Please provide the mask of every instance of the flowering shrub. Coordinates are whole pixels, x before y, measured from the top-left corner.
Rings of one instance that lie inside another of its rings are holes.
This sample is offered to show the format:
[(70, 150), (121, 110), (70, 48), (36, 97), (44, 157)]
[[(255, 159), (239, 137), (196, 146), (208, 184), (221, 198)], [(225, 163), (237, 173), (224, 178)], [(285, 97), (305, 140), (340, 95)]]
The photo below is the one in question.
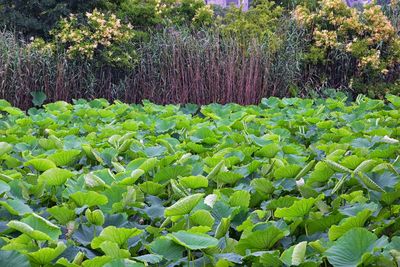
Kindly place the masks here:
[(54, 38), (54, 42), (61, 48), (64, 48), (69, 58), (78, 58), (86, 60), (95, 60), (101, 63), (105, 63), (120, 67), (132, 67), (136, 59), (136, 54), (130, 43), (134, 35), (134, 32), (131, 25), (125, 25), (113, 14), (108, 16), (95, 9), (92, 13), (87, 12), (85, 16), (85, 20), (81, 23), (76, 16), (72, 14), (67, 18), (61, 20), (59, 24), (59, 28), (52, 31), (51, 33)]
[(211, 24), (213, 20), (214, 13), (210, 5), (206, 5), (203, 0), (183, 0), (179, 1), (171, 0), (156, 0), (157, 3), (155, 8), (157, 14), (161, 17), (164, 24), (168, 26), (173, 25), (191, 25), (195, 27), (207, 26)]
[(361, 10), (348, 7), (342, 0), (327, 0), (319, 2), (317, 10), (311, 10), (304, 6), (298, 6), (294, 12), (294, 16), (298, 23), (309, 31), (310, 50), (305, 59), (314, 64), (321, 63), (327, 64), (335, 62), (328, 62), (337, 54), (344, 54), (350, 57), (354, 63), (354, 78), (359, 79), (364, 81), (368, 78), (374, 82), (385, 79), (391, 72), (395, 72), (400, 57), (400, 39), (395, 29), (389, 20), (383, 13), (379, 5), (367, 5)]

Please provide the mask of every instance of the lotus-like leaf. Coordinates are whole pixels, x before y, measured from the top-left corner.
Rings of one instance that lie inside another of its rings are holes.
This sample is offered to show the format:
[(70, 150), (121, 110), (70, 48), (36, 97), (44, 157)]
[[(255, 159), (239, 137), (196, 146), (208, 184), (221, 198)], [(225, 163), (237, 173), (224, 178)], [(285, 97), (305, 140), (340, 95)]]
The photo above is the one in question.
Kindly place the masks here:
[(241, 238), (237, 244), (235, 249), (240, 255), (245, 255), (246, 250), (254, 251), (263, 250), (267, 250), (274, 246), (276, 242), (283, 238), (288, 233), (271, 224), (267, 224), (265, 229), (259, 230), (254, 231)]
[(182, 246), (191, 250), (205, 249), (208, 248), (216, 247), (218, 244), (218, 240), (206, 234), (196, 233), (192, 233), (185, 231), (179, 231), (169, 234), (168, 233), (168, 237), (176, 243)]
[(79, 150), (74, 150), (65, 150), (59, 151), (49, 156), (48, 159), (52, 161), (58, 166), (68, 166), (76, 160), (78, 159), (78, 155), (82, 152)]
[(108, 198), (105, 196), (93, 191), (83, 192), (79, 191), (74, 193), (70, 195), (70, 198), (80, 207), (87, 205), (88, 207), (104, 205), (108, 203)]
[(16, 251), (0, 251), (0, 266), (5, 267), (30, 267), (31, 265), (27, 256), (20, 253)]
[(30, 206), (26, 205), (22, 200), (18, 199), (8, 199), (5, 201), (0, 201), (0, 205), (6, 208), (8, 212), (9, 212), (14, 215), (22, 215), (33, 212)]
[(4, 142), (0, 142), (0, 157), (9, 152), (13, 149), (13, 146), (11, 144)]
[(129, 258), (131, 255), (129, 251), (125, 249), (120, 249), (117, 243), (112, 241), (105, 241), (100, 244), (101, 251), (102, 250), (105, 254), (106, 256), (110, 256), (110, 257), (119, 259), (120, 258)]
[(341, 221), (339, 225), (332, 225), (329, 230), (328, 235), (330, 240), (335, 240), (337, 239), (343, 235), (348, 231), (353, 228), (359, 227), (363, 227), (365, 223), (370, 216), (372, 212), (371, 210), (365, 209), (357, 214), (357, 215), (352, 217), (346, 218)]
[(75, 211), (65, 206), (55, 206), (51, 208), (50, 208), (47, 209), (47, 213), (48, 211), (52, 216), (54, 218), (62, 225), (66, 225), (68, 222), (73, 221), (76, 217)]
[(165, 236), (161, 236), (148, 245), (151, 252), (161, 255), (165, 258), (169, 260), (178, 260), (182, 258), (183, 253), (186, 249), (184, 248)]
[(32, 159), (24, 163), (24, 166), (32, 166), (35, 170), (40, 171), (46, 171), (49, 169), (55, 168), (57, 167), (55, 163), (52, 161), (48, 159), (42, 158), (35, 158), (37, 159)]
[(235, 191), (230, 197), (229, 202), (232, 207), (239, 206), (239, 207), (248, 208), (248, 207), (250, 203), (250, 197), (251, 197), (249, 192), (242, 190), (237, 190), (239, 191)]
[(280, 218), (284, 218), (287, 220), (293, 220), (297, 218), (301, 218), (309, 213), (309, 212), (314, 205), (316, 201), (317, 200), (313, 198), (310, 198), (306, 199), (301, 199), (294, 202), (290, 207), (286, 208), (277, 208), (274, 214), (276, 217)]
[(197, 211), (190, 215), (190, 222), (195, 225), (205, 226), (212, 227), (214, 224), (215, 220), (212, 216), (210, 212), (206, 210), (197, 210)]
[(377, 239), (376, 235), (363, 228), (353, 228), (346, 233), (334, 243), (334, 245), (328, 249), (325, 253), (328, 259), (329, 263), (336, 267), (356, 267), (362, 264), (363, 256), (368, 253), (373, 253), (374, 244)]
[(133, 237), (139, 235), (142, 231), (135, 228), (127, 229), (129, 228), (118, 228), (114, 226), (109, 226), (105, 228), (104, 228), (100, 234), (99, 236), (94, 238), (91, 243), (91, 247), (94, 249), (100, 248), (100, 246), (104, 241), (108, 241), (115, 242), (120, 247), (125, 247), (127, 244), (128, 239)]
[(188, 177), (183, 177), (179, 179), (180, 184), (186, 188), (195, 189), (208, 187), (208, 180), (206, 177), (202, 176), (186, 176)]
[(61, 235), (61, 231), (59, 227), (53, 224), (47, 220), (39, 216), (34, 213), (24, 218), (20, 221), (11, 220), (7, 225), (7, 226), (25, 234), (36, 240), (45, 240), (52, 241), (57, 240), (60, 235)]
[(47, 185), (54, 186), (58, 186), (62, 185), (70, 178), (74, 176), (75, 175), (71, 172), (67, 170), (58, 168), (52, 168), (45, 171), (45, 172), (40, 175), (38, 179), (39, 183), (46, 183)]
[(38, 251), (27, 253), (28, 256), (33, 263), (40, 265), (47, 265), (49, 264), (60, 255), (63, 253), (66, 248), (65, 244), (61, 242), (59, 242), (56, 247), (57, 248), (50, 248), (48, 247), (39, 249)]
[(190, 213), (192, 209), (196, 206), (203, 197), (205, 195), (202, 193), (198, 193), (183, 198), (179, 200), (171, 206), (165, 209), (165, 216), (173, 216), (184, 215)]
[(300, 172), (302, 168), (300, 166), (291, 164), (292, 165), (288, 165), (277, 168), (274, 172), (274, 176), (276, 179), (285, 178), (294, 178)]

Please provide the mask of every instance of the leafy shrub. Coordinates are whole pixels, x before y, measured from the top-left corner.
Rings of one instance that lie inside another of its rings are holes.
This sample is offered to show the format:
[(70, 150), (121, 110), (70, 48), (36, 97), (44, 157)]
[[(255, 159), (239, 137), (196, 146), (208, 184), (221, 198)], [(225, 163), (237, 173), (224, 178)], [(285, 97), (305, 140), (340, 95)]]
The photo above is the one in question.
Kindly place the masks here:
[[(329, 0), (320, 2), (317, 10), (311, 10), (304, 6), (298, 6), (294, 12), (295, 18), (301, 25), (309, 30), (309, 34), (308, 41), (310, 46), (309, 51), (304, 57), (310, 64), (327, 66), (334, 65), (341, 65), (336, 58), (343, 57), (347, 57), (350, 67), (350, 78), (354, 79), (356, 83), (367, 84), (373, 84), (385, 81), (389, 78), (394, 81), (399, 76), (396, 74), (400, 56), (400, 38), (397, 34), (394, 27), (383, 13), (380, 6), (376, 5), (367, 5), (361, 10), (350, 8), (341, 0)], [(361, 88), (355, 88), (357, 91)]]
[(168, 0), (157, 0), (156, 11), (158, 15), (162, 18), (164, 25), (169, 26), (190, 26), (199, 27), (209, 25), (213, 20), (213, 16), (214, 14), (212, 9), (208, 4), (207, 6), (203, 0), (184, 0), (180, 1)]
[(33, 36), (38, 37), (49, 37), (49, 31), (57, 24), (61, 17), (65, 17), (72, 13), (77, 13), (77, 14), (92, 10), (98, 5), (104, 5), (106, 1), (100, 0), (28, 0), (24, 1), (20, 0), (0, 0), (0, 23), (1, 27), (20, 32), (29, 37)]
[[(52, 30), (50, 34), (54, 37), (53, 44), (45, 44), (43, 48), (54, 46), (58, 50), (65, 51), (67, 55), (70, 59), (78, 59), (94, 61), (99, 64), (108, 64), (112, 66), (123, 68), (132, 68), (136, 60), (136, 51), (133, 49), (131, 41), (134, 35), (134, 32), (130, 24), (126, 25), (122, 23), (114, 14), (106, 15), (95, 9), (92, 13), (86, 12), (84, 21), (80, 22), (77, 16), (71, 14), (68, 18), (60, 20), (59, 28)], [(30, 47), (39, 47), (43, 41), (39, 39)]]
[(272, 38), (276, 31), (280, 17), (282, 16), (283, 11), (282, 7), (278, 6), (273, 2), (268, 0), (259, 0), (255, 6), (247, 11), (244, 11), (240, 8), (233, 6), (230, 7), (225, 15), (222, 19), (220, 27), (223, 34), (238, 37), (244, 42), (248, 41), (254, 38), (261, 39)]

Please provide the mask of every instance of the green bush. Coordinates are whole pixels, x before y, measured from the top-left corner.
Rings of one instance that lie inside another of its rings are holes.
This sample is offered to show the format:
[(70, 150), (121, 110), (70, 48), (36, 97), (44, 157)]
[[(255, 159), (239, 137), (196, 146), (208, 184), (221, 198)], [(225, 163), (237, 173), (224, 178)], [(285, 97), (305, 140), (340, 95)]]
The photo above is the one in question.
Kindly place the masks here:
[[(367, 5), (361, 10), (350, 8), (341, 0), (320, 1), (316, 11), (303, 6), (298, 6), (293, 14), (301, 26), (308, 30), (308, 36), (305, 40), (309, 46), (308, 52), (305, 56), (306, 63), (319, 69), (319, 78), (335, 79), (339, 68), (346, 69), (343, 73), (344, 79), (340, 80), (342, 86), (353, 87), (357, 92), (368, 93), (367, 86), (381, 88), (380, 84), (387, 82), (392, 82), (399, 78), (398, 71), (400, 60), (400, 38), (394, 27), (378, 5)], [(378, 88), (373, 94), (380, 95)], [(326, 70), (325, 74), (320, 70)], [(342, 82), (347, 80), (348, 84)]]
[(49, 32), (57, 23), (60, 19), (60, 17), (66, 17), (71, 13), (80, 14), (93, 9), (98, 6), (105, 5), (107, 1), (101, 0), (16, 0), (0, 0), (0, 24), (2, 28), (6, 27), (8, 29), (17, 31), (28, 37), (32, 36), (49, 37)]
[(107, 15), (95, 9), (93, 12), (85, 14), (85, 19), (81, 21), (76, 16), (71, 14), (69, 17), (61, 20), (58, 28), (53, 29), (51, 32), (53, 39), (50, 43), (44, 43), (40, 38), (33, 42), (30, 46), (34, 48), (39, 48), (43, 51), (49, 51), (49, 50), (65, 52), (70, 59), (77, 59), (93, 61), (98, 65), (108, 64), (114, 67), (123, 68), (133, 68), (136, 61), (136, 52), (131, 42), (135, 34), (130, 24), (125, 25), (113, 14)]

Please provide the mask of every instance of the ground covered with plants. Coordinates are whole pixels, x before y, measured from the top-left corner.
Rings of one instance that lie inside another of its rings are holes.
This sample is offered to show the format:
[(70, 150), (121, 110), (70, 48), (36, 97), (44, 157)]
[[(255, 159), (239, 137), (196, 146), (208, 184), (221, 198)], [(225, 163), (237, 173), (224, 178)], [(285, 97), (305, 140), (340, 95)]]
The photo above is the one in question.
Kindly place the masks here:
[(400, 97), (388, 94), (385, 100), (374, 100), (361, 96), (351, 103), (342, 94), (329, 99), (268, 98), (257, 106), (241, 106), (236, 104), (199, 106), (193, 105), (173, 105), (161, 106), (146, 102), (141, 105), (129, 105), (118, 101), (112, 104), (103, 99), (90, 101), (78, 100), (72, 104), (57, 102), (24, 112), (1, 100), (0, 141), (0, 266), (192, 266), (371, 266), (398, 266), (400, 259), (400, 143)]

